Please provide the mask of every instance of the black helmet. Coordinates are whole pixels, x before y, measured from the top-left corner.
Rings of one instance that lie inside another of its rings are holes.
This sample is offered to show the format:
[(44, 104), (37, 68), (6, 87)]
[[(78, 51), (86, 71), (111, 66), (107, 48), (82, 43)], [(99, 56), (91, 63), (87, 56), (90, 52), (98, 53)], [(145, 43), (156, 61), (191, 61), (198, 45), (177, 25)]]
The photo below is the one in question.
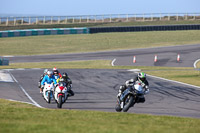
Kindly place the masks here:
[(53, 73), (54, 75), (58, 75), (58, 70), (54, 70)]
[(65, 71), (62, 76), (64, 78), (68, 77), (68, 75)]

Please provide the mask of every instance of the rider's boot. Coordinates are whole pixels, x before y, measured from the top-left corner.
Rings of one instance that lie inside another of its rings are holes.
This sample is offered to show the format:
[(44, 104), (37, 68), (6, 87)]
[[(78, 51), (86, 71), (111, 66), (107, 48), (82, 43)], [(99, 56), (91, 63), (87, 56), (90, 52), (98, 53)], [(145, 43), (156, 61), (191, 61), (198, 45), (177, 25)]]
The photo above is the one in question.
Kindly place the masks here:
[(40, 93), (42, 93), (42, 88), (40, 88)]

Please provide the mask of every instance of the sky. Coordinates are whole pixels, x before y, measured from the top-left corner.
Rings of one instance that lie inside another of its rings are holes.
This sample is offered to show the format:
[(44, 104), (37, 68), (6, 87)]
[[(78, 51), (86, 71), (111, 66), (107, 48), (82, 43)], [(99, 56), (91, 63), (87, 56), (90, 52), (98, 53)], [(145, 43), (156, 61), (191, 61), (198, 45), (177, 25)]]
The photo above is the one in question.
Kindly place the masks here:
[(60, 16), (83, 15), (91, 15), (114, 14), (129, 14), (156, 13), (200, 13), (200, 0), (0, 0), (0, 15), (4, 14), (21, 15), (33, 15)]

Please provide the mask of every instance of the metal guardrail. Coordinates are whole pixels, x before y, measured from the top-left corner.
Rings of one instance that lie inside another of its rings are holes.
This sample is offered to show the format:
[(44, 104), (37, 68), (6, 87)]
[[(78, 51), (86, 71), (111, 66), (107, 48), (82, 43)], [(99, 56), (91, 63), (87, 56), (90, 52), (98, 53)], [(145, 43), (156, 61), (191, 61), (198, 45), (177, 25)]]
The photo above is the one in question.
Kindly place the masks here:
[(28, 17), (30, 16), (16, 17), (0, 17), (0, 26), (8, 26), (27, 25), (46, 24), (64, 24), (83, 23), (100, 23), (119, 22), (124, 22), (143, 21), (171, 21), (190, 20), (200, 20), (200, 13), (154, 13), (148, 14), (150, 13), (145, 13), (143, 14), (120, 14), (100, 15), (89, 15), (69, 16), (34, 16)]

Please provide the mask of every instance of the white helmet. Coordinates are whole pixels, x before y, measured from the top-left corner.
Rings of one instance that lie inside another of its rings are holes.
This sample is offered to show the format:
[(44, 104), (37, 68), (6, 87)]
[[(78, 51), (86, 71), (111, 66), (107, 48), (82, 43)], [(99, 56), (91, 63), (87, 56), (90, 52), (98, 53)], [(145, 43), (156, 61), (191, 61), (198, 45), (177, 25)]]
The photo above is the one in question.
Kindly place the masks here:
[(53, 72), (52, 71), (48, 71), (47, 73), (48, 75), (52, 75)]
[(55, 67), (54, 66), (53, 71), (56, 71), (58, 69)]
[(44, 73), (47, 73), (48, 71), (48, 69), (46, 69), (45, 68)]

